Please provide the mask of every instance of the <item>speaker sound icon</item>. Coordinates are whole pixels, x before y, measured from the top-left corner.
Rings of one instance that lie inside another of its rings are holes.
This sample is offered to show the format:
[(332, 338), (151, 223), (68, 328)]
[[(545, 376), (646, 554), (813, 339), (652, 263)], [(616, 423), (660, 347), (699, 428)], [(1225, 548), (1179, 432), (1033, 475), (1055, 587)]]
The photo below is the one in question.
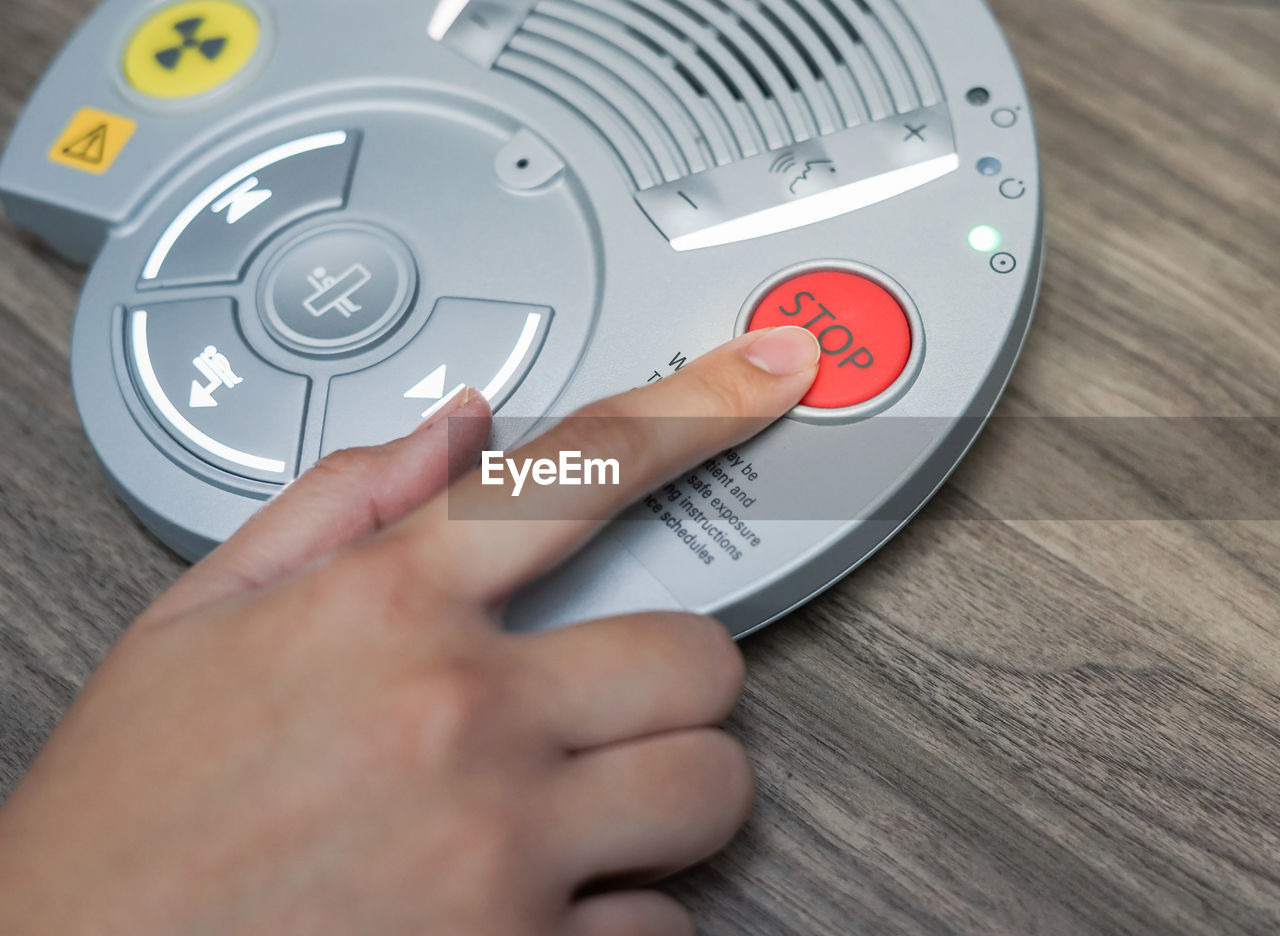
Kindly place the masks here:
[(828, 173), (835, 174), (837, 170), (832, 159), (817, 159), (801, 161), (790, 151), (785, 151), (772, 161), (769, 167), (770, 173), (779, 174), (788, 179), (787, 191), (792, 195), (799, 194), (798, 190), (802, 183), (807, 181), (816, 168), (823, 167)]
[(769, 167), (770, 173), (786, 174), (794, 168), (796, 164), (796, 158), (792, 152), (788, 151), (778, 156)]

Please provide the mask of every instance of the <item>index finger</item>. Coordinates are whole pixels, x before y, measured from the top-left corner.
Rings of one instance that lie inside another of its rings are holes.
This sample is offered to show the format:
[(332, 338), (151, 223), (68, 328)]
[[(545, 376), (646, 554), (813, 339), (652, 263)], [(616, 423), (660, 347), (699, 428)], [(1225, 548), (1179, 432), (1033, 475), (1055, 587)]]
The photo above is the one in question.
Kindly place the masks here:
[(530, 484), (515, 498), (510, 485), (484, 484), (481, 472), (473, 472), (391, 530), (388, 537), (412, 554), (411, 565), (434, 577), (449, 593), (495, 601), (559, 563), (623, 508), (683, 470), (753, 436), (799, 402), (816, 377), (821, 350), (814, 336), (803, 328), (789, 327), (745, 334), (711, 352), (662, 381), (588, 405), (512, 455), (515, 466), (533, 466), (540, 458), (557, 462), (561, 453), (575, 453), (579, 459), (613, 459), (618, 466), (617, 483), (575, 486)]

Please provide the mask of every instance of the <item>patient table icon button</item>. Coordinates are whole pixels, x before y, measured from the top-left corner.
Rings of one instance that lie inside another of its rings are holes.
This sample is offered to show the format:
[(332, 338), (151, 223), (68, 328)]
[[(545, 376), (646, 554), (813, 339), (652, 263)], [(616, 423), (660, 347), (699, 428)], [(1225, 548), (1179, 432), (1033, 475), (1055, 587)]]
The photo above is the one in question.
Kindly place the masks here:
[(331, 310), (335, 310), (345, 317), (350, 317), (353, 313), (361, 311), (361, 307), (352, 302), (353, 294), (362, 286), (369, 282), (372, 277), (368, 270), (361, 263), (354, 263), (338, 277), (330, 276), (324, 267), (317, 267), (307, 279), (316, 291), (303, 302), (305, 308), (315, 317), (319, 317)]
[(415, 266), (406, 248), (397, 240), (370, 227), (349, 225), (312, 232), (289, 244), (268, 267), (261, 304), (264, 323), (275, 338), (289, 348), (310, 354), (344, 353), (366, 346), (388, 334), (400, 321), (407, 308), (416, 283)]
[(203, 383), (198, 379), (192, 381), (188, 405), (192, 408), (214, 407), (219, 404), (213, 392), (223, 387), (230, 389), (243, 382), (243, 378), (237, 375), (232, 369), (227, 357), (213, 345), (208, 345), (192, 362), (204, 379)]

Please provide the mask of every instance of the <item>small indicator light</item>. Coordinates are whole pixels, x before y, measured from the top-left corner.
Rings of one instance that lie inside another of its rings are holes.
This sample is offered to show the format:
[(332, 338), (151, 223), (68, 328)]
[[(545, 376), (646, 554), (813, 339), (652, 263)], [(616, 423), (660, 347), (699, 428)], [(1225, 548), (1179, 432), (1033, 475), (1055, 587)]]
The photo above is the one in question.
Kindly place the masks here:
[(989, 253), (999, 247), (1001, 242), (1001, 236), (995, 228), (987, 225), (981, 225), (974, 228), (969, 232), (968, 241), (971, 247), (978, 252)]
[(982, 175), (989, 176), (997, 175), (1003, 167), (999, 159), (991, 156), (987, 156), (979, 160), (976, 165), (978, 170)]

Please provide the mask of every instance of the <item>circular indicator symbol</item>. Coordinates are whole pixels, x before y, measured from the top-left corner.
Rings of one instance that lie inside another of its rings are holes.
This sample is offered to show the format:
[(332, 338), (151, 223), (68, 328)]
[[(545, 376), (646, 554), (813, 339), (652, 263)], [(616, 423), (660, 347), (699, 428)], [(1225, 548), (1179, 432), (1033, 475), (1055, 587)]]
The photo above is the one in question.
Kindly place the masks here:
[(1006, 252), (1002, 252), (995, 255), (991, 258), (990, 265), (995, 272), (1002, 274), (1008, 274), (1013, 272), (1016, 268), (1016, 259), (1010, 254)]
[(128, 84), (139, 92), (153, 98), (177, 100), (198, 96), (218, 88), (239, 74), (253, 58), (261, 37), (261, 25), (256, 15), (246, 6), (227, 0), (197, 0), (164, 6), (149, 17), (134, 32), (125, 49), (123, 71)]

